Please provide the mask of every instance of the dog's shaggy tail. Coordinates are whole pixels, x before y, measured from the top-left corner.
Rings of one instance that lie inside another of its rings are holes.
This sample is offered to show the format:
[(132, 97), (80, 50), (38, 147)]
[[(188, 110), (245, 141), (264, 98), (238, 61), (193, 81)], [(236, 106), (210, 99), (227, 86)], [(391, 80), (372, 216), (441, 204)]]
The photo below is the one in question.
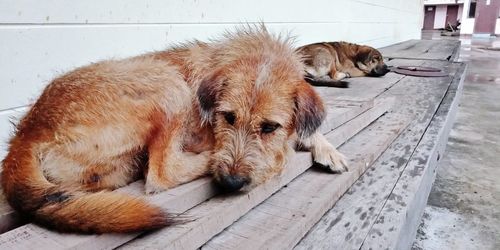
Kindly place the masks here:
[(335, 80), (334, 80), (328, 77), (329, 78), (323, 77), (325, 78), (318, 78), (311, 75), (306, 75), (304, 78), (307, 82), (314, 86), (336, 87), (339, 88), (347, 88), (349, 87), (349, 83), (345, 81), (339, 80), (341, 81)]
[(108, 192), (86, 193), (50, 183), (43, 174), (35, 153), (35, 143), (25, 139), (23, 144), (15, 138), (12, 142), (9, 153), (3, 162), (3, 170), (1, 180), (4, 193), (10, 205), (23, 215), (45, 226), (59, 231), (68, 232), (91, 233), (116, 233), (135, 232), (160, 228), (172, 224), (171, 218), (161, 208), (148, 204), (145, 200), (114, 192)]

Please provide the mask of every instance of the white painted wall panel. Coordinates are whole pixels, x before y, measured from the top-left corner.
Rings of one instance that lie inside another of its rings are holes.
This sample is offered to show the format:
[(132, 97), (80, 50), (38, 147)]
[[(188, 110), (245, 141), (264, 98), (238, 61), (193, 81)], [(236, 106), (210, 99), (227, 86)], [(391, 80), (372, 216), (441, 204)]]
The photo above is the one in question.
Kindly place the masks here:
[(447, 4), (451, 4), (462, 3), (467, 0), (424, 0), (424, 4), (427, 5), (432, 5)]
[(471, 18), (467, 18), (462, 21), (460, 33), (463, 34), (472, 34), (473, 32), (474, 25), (475, 19)]
[[(410, 7), (415, 4), (400, 4), (407, 1), (393, 0), (378, 1), (376, 4), (371, 1), (319, 0), (304, 2), (300, 1), (278, 0), (271, 1), (261, 0), (243, 1), (223, 0), (175, 1), (153, 0), (146, 1), (120, 0), (103, 1), (99, 0), (81, 0), (77, 1), (59, 0), (46, 0), (42, 1), (30, 0), (5, 0), (0, 3), (0, 23), (72, 24), (120, 24), (147, 23), (151, 24), (166, 23), (213, 23), (257, 22), (263, 20), (267, 22), (293, 23), (298, 22), (332, 22), (345, 21), (352, 22), (373, 20), (384, 21), (395, 17), (390, 15), (373, 15), (391, 9), (400, 12), (406, 12), (415, 13)], [(362, 14), (367, 11), (372, 11), (368, 16)]]
[(25, 108), (19, 108), (0, 112), (0, 160), (4, 158), (6, 154), (7, 147), (7, 143), (10, 137), (14, 130), (14, 126), (12, 124), (17, 122), (25, 113), (27, 109)]
[(458, 20), (462, 20), (463, 16), (462, 18), (463, 8), (463, 4), (460, 4), (459, 7), (457, 14), (457, 18)]
[(51, 79), (64, 72), (89, 63), (108, 58), (119, 58), (162, 49), (171, 44), (194, 39), (205, 40), (216, 37), (223, 31), (245, 23), (263, 22), (274, 32), (289, 31), (297, 37), (297, 45), (321, 41), (343, 40), (380, 47), (405, 40), (420, 37), (420, 29), (423, 18), (422, 7), (422, 0), (382, 0), (378, 1), (358, 0), (314, 0), (310, 1), (288, 0), (265, 1), (261, 0), (207, 0), (175, 1), (153, 0), (145, 1), (123, 0), (43, 0), (0, 0), (0, 138), (6, 137), (10, 130), (8, 119), (10, 113), (16, 111), (32, 102)]
[(473, 18), (468, 18), (468, 14), (470, 6), (470, 0), (464, 0), (463, 9), (461, 13), (459, 11), (459, 15), (461, 15), (461, 19), (462, 25), (461, 23), (460, 32), (462, 34), (472, 34), (473, 32), (474, 23), (475, 19)]

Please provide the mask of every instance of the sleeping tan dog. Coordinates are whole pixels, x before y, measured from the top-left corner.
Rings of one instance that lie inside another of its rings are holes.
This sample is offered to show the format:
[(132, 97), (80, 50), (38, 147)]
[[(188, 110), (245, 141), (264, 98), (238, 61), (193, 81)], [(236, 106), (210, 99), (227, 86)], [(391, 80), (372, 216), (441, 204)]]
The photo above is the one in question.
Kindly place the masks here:
[(344, 87), (348, 87), (348, 83), (341, 80), (349, 77), (370, 76), (382, 76), (389, 72), (388, 66), (384, 63), (383, 58), (380, 52), (372, 47), (344, 42), (324, 42), (320, 43), (310, 44), (299, 48), (298, 52), (304, 56), (304, 60), (306, 73), (306, 78), (311, 84), (319, 86)]

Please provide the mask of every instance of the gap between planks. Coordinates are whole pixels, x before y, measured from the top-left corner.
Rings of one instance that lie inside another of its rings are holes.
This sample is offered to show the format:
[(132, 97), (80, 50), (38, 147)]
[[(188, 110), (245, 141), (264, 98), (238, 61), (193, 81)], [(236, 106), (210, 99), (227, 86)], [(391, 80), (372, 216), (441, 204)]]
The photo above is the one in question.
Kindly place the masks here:
[[(346, 144), (341, 147), (340, 152), (353, 157), (349, 160), (349, 171), (340, 175), (329, 175), (315, 169), (311, 169), (295, 179), (284, 188), (256, 207), (221, 233), (210, 240), (201, 249), (291, 249), (308, 231), (335, 203), (342, 195), (386, 149), (397, 136), (406, 128), (410, 121), (407, 117), (391, 114), (386, 114), (354, 137)], [(385, 105), (388, 109), (392, 104), (387, 102)]]
[[(97, 249), (110, 249), (118, 246), (137, 237), (140, 234), (116, 234), (94, 235), (61, 234), (45, 229), (33, 224), (28, 224), (0, 235), (0, 249), (9, 249), (13, 247), (17, 249), (31, 249), (32, 245), (37, 245), (56, 249), (79, 248), (84, 249), (90, 247)], [(174, 213), (181, 213), (203, 202), (216, 194), (216, 190), (211, 181), (211, 178), (206, 177), (178, 187), (160, 194), (149, 197), (150, 201)], [(345, 111), (354, 120), (338, 127), (327, 135), (337, 137), (336, 143), (340, 144), (344, 142), (356, 133), (355, 128), (359, 131), (366, 125), (359, 123), (362, 119), (363, 115), (355, 116), (364, 110), (366, 110), (372, 105), (359, 105)], [(290, 161), (293, 165), (310, 166), (312, 160), (309, 152), (298, 152)], [(144, 194), (144, 188), (143, 181), (138, 181), (116, 191), (140, 195)], [(338, 126), (344, 121), (340, 118), (339, 122), (333, 122), (331, 126)], [(284, 175), (294, 175), (293, 171), (284, 171)], [(362, 114), (373, 112), (369, 110)], [(262, 185), (265, 190), (268, 185)], [(288, 167), (285, 169), (293, 169), (293, 167)]]

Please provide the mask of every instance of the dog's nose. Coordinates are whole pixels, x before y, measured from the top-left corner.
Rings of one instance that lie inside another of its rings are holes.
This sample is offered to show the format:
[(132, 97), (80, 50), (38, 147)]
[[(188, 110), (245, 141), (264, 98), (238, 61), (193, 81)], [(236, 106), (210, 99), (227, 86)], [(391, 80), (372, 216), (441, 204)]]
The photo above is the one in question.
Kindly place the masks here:
[(249, 181), (245, 178), (237, 175), (225, 175), (221, 177), (220, 176), (218, 183), (225, 191), (230, 191), (228, 192), (236, 191), (242, 188)]
[(388, 72), (389, 70), (388, 66), (385, 64), (383, 64), (382, 69), (383, 72)]

